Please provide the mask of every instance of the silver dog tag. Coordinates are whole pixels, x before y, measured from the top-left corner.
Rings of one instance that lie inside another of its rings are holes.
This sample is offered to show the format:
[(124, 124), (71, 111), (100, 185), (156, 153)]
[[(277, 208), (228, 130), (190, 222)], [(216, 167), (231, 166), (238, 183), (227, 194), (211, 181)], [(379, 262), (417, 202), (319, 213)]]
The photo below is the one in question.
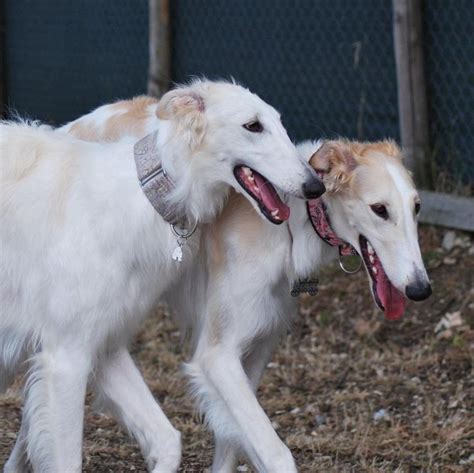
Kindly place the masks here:
[(173, 261), (182, 262), (182, 257), (183, 255), (181, 246), (177, 246), (174, 250), (172, 256)]
[(186, 238), (180, 237), (178, 237), (176, 241), (178, 246), (175, 248), (172, 254), (172, 260), (179, 262), (182, 262), (183, 254), (182, 248), (186, 243)]

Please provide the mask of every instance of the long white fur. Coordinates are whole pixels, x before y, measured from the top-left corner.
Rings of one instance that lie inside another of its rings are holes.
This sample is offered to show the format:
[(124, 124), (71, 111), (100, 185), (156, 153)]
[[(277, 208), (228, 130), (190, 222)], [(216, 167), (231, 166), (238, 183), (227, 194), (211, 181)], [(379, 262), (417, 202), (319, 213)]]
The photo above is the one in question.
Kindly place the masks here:
[[(212, 471), (225, 473), (234, 471), (239, 453), (244, 453), (259, 471), (297, 471), (290, 452), (276, 434), (254, 395), (265, 367), (281, 336), (291, 324), (292, 317), (296, 314), (296, 301), (289, 295), (292, 282), (301, 277), (306, 277), (337, 255), (337, 251), (321, 241), (312, 228), (304, 203), (290, 198), (291, 214), (289, 224), (276, 228), (264, 222), (256, 222), (245, 201), (234, 195), (228, 205), (233, 209), (219, 217), (217, 222), (203, 230), (201, 251), (194, 263), (166, 293), (165, 298), (174, 310), (183, 328), (193, 330), (193, 356), (186, 369), (197, 404), (215, 435), (216, 449)], [(386, 250), (379, 244), (376, 251), (383, 260), (402, 254), (407, 255), (389, 270), (399, 281), (399, 290), (413, 276), (415, 267), (426, 276), (419, 252), (413, 208), (416, 191), (401, 163), (396, 160), (388, 160), (382, 156), (380, 161), (393, 179), (378, 182), (371, 191), (373, 195), (362, 195), (360, 200), (337, 194), (325, 197), (334, 227), (339, 235), (358, 248), (358, 236), (361, 232), (372, 241), (389, 242)], [(383, 200), (388, 196), (399, 215), (399, 225), (382, 225), (380, 219), (372, 214), (368, 206), (371, 198)], [(321, 147), (322, 142), (305, 142), (297, 147), (305, 162)], [(144, 121), (144, 129), (149, 129), (155, 120), (152, 112)], [(223, 262), (216, 261), (216, 252), (223, 253)], [(398, 246), (391, 246), (391, 240), (398, 240)], [(248, 229), (248, 221), (253, 221), (253, 229)], [(367, 166), (371, 174), (379, 173)], [(234, 207), (232, 200), (241, 200)]]
[[(254, 394), (273, 349), (296, 313), (296, 302), (290, 297), (291, 282), (318, 270), (330, 259), (337, 255), (336, 249), (328, 246), (316, 235), (308, 219), (304, 203), (290, 199), (291, 215), (288, 227), (273, 230), (267, 225), (261, 227), (255, 238), (244, 240), (238, 238), (238, 228), (247, 218), (244, 212), (234, 220), (222, 223), (225, 229), (220, 233), (226, 263), (217, 270), (211, 266), (208, 277), (208, 296), (200, 311), (202, 319), (192, 360), (186, 367), (198, 403), (215, 435), (216, 448), (212, 472), (234, 472), (239, 451), (243, 450), (257, 471), (268, 472), (278, 471), (295, 472), (296, 467), (290, 452), (276, 434)], [(390, 268), (390, 273), (398, 273), (399, 289), (403, 290), (408, 280), (421, 276), (427, 277), (420, 257), (413, 210), (415, 189), (400, 163), (397, 169), (399, 176), (403, 177), (403, 186), (395, 179), (391, 181), (379, 181), (379, 194), (398, 193), (398, 189), (409, 192), (391, 200), (400, 215), (397, 227), (390, 223), (385, 226), (372, 217), (369, 206), (357, 208), (359, 203), (332, 195), (325, 197), (328, 206), (332, 206), (332, 221), (340, 236), (358, 248), (358, 234), (362, 233), (370, 239), (383, 242), (398, 238), (397, 247), (377, 247), (377, 252), (383, 261), (397, 255), (408, 255)], [(319, 147), (319, 143), (306, 144), (300, 148), (307, 160)], [(357, 214), (352, 217), (360, 222), (353, 227), (347, 224), (348, 218), (346, 213), (353, 204)], [(219, 328), (218, 338), (214, 334), (216, 323)], [(196, 306), (187, 308), (189, 317)], [(404, 224), (410, 217), (411, 225)]]
[[(238, 455), (244, 452), (258, 472), (296, 471), (296, 466), (289, 450), (278, 437), (256, 398), (255, 393), (265, 367), (282, 334), (287, 330), (296, 312), (296, 301), (289, 295), (292, 282), (313, 272), (337, 255), (337, 251), (320, 240), (309, 221), (304, 203), (290, 198), (291, 214), (289, 224), (276, 227), (255, 220), (244, 200), (234, 195), (230, 200), (241, 199), (236, 212), (220, 216), (217, 222), (203, 230), (200, 255), (167, 292), (165, 298), (175, 311), (182, 327), (193, 331), (194, 350), (192, 359), (185, 367), (191, 381), (191, 391), (215, 436), (216, 448), (212, 469), (214, 473), (234, 472)], [(383, 260), (399, 254), (407, 255), (389, 271), (400, 279), (399, 289), (414, 275), (413, 269), (418, 268), (426, 277), (419, 253), (413, 207), (416, 191), (403, 166), (398, 161), (394, 179), (379, 182), (372, 191), (374, 195), (364, 195), (358, 200), (337, 194), (324, 197), (330, 210), (332, 223), (338, 234), (358, 248), (358, 236), (361, 232), (372, 241), (399, 241), (396, 246), (378, 244), (376, 251)], [(367, 206), (371, 198), (382, 199), (388, 196), (400, 217), (398, 225), (382, 225), (380, 218), (372, 214)], [(306, 162), (321, 146), (322, 142), (305, 142), (297, 147)], [(144, 129), (151, 129), (156, 118), (152, 112), (144, 121)], [(216, 250), (224, 255), (223, 262), (216, 264)], [(117, 413), (126, 425), (128, 421), (123, 414)], [(252, 230), (248, 230), (248, 221), (254, 221)], [(93, 113), (80, 120), (92, 120)], [(118, 369), (127, 370), (125, 364)]]
[[(176, 264), (170, 256), (177, 242), (169, 227), (150, 205), (139, 186), (133, 159), (134, 138), (126, 137), (115, 143), (88, 143), (59, 132), (22, 123), (2, 123), (0, 127), (0, 303), (3, 312), (0, 321), (0, 386), (4, 388), (24, 357), (29, 357), (22, 427), (17, 444), (5, 468), (6, 472), (27, 471), (26, 457), (38, 472), (80, 472), (84, 397), (90, 375), (100, 397), (137, 439), (151, 472), (175, 472), (180, 462), (180, 437), (153, 399), (125, 347), (159, 297), (184, 273), (193, 274), (192, 264), (199, 245), (199, 232), (186, 244), (183, 264)], [(170, 198), (183, 207), (190, 220), (211, 221), (222, 207), (230, 185), (236, 185), (232, 170), (237, 163), (245, 164), (264, 174), (285, 191), (301, 196), (303, 184), (313, 177), (307, 165), (300, 160), (274, 109), (243, 88), (232, 84), (199, 81), (166, 94), (158, 106), (159, 119), (154, 115), (154, 129), (159, 128), (158, 142), (163, 165), (177, 185), (177, 192)], [(241, 126), (258, 117), (268, 133), (253, 137)]]

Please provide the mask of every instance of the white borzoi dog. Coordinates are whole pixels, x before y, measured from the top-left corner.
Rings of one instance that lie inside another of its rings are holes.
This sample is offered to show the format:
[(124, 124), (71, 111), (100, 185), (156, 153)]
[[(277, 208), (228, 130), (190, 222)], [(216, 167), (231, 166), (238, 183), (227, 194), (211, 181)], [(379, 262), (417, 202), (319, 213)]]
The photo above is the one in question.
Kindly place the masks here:
[[(298, 198), (320, 193), (325, 189), (312, 169), (300, 159), (274, 109), (242, 87), (232, 84), (201, 81), (168, 92), (156, 106), (154, 139), (143, 143), (134, 153), (133, 140), (125, 138), (117, 143), (89, 143), (46, 128), (8, 122), (0, 125), (0, 273), (0, 384), (3, 389), (23, 358), (30, 358), (21, 433), (5, 471), (26, 471), (28, 458), (36, 472), (80, 472), (84, 400), (87, 382), (92, 375), (97, 392), (120, 417), (138, 441), (151, 471), (175, 472), (180, 462), (180, 437), (154, 401), (126, 349), (126, 344), (158, 298), (191, 264), (199, 242), (198, 233), (186, 246), (183, 264), (170, 259), (186, 240), (172, 232), (169, 224), (153, 209), (154, 205), (189, 222), (210, 222), (222, 207), (230, 187), (245, 191), (246, 198), (270, 221), (277, 224), (288, 218), (288, 210), (269, 181)], [(158, 178), (159, 195), (147, 193)], [(160, 173), (153, 169), (159, 156)]]
[[(243, 196), (232, 193), (222, 213), (213, 224), (203, 229), (201, 237), (203, 242), (200, 262), (183, 273), (179, 283), (168, 290), (166, 299), (175, 310), (182, 327), (193, 330), (194, 348), (193, 358), (187, 366), (199, 404), (215, 434), (216, 444), (213, 472), (234, 472), (239, 451), (243, 451), (259, 472), (290, 472), (296, 470), (291, 454), (276, 434), (255, 396), (258, 383), (275, 346), (296, 312), (295, 301), (289, 294), (294, 283), (309, 276), (338, 253), (337, 246), (344, 252), (353, 249), (362, 255), (376, 303), (390, 320), (400, 318), (405, 308), (405, 296), (416, 301), (429, 297), (431, 290), (419, 251), (416, 217), (420, 203), (413, 181), (403, 166), (401, 152), (393, 142), (362, 143), (334, 141), (300, 144), (299, 153), (322, 175), (328, 191), (321, 199), (306, 204), (290, 198), (291, 216), (288, 224), (275, 228), (258, 217)], [(153, 99), (140, 98), (131, 101), (105, 106), (62, 129), (86, 140), (113, 140), (130, 133), (137, 139), (153, 130), (155, 118)], [(153, 405), (148, 398), (143, 404), (143, 410), (152, 411)], [(196, 291), (204, 283), (206, 290)], [(182, 298), (183, 291), (191, 296)]]
[[(310, 275), (332, 257), (337, 257), (337, 247), (330, 246), (314, 230), (334, 244), (330, 237), (336, 237), (342, 249), (353, 248), (362, 256), (376, 303), (390, 320), (401, 318), (405, 308), (405, 297), (422, 301), (432, 293), (421, 256), (417, 238), (416, 215), (420, 205), (417, 192), (409, 175), (403, 166), (398, 148), (389, 142), (366, 144), (342, 142), (301, 144), (300, 151), (323, 174), (327, 191), (322, 198), (308, 203), (309, 211), (304, 203), (290, 199), (291, 216), (288, 224), (274, 232), (260, 219), (254, 218), (247, 203), (237, 194), (233, 195), (209, 235), (207, 262), (208, 270), (207, 297), (199, 311), (193, 358), (187, 366), (197, 400), (215, 436), (216, 446), (212, 472), (234, 473), (239, 452), (243, 452), (259, 472), (296, 472), (296, 467), (290, 451), (278, 437), (255, 395), (261, 376), (280, 337), (287, 329), (296, 313), (295, 299), (290, 295), (294, 284)], [(175, 305), (189, 321), (197, 306), (186, 307), (175, 298)]]

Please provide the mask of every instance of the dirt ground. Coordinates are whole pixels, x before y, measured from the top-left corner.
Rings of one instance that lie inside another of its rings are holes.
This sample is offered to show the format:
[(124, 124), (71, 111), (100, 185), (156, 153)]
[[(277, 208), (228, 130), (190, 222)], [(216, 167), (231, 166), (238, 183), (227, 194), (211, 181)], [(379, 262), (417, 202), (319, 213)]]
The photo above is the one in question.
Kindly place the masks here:
[[(434, 295), (422, 304), (411, 303), (402, 322), (386, 322), (374, 307), (365, 274), (345, 275), (333, 265), (322, 274), (319, 295), (302, 299), (299, 321), (282, 343), (268, 367), (258, 394), (263, 406), (281, 437), (291, 449), (301, 472), (395, 472), (451, 472), (474, 471), (474, 380), (472, 364), (474, 352), (474, 244), (467, 236), (457, 232), (454, 247), (447, 251), (440, 246), (447, 231), (426, 227), (421, 232), (423, 252), (433, 285)], [(144, 328), (133, 347), (133, 354), (154, 394), (173, 423), (182, 432), (183, 450), (182, 472), (202, 472), (210, 465), (212, 456), (212, 438), (202, 425), (193, 408), (180, 367), (188, 354), (186, 346), (182, 346), (177, 327), (164, 311), (157, 311)], [(97, 473), (106, 472), (146, 471), (138, 448), (111, 418), (93, 413), (88, 395), (85, 424), (84, 471)], [(4, 463), (14, 442), (20, 419), (20, 398), (17, 390), (11, 388), (5, 397), (0, 397), (0, 467)], [(239, 471), (251, 471), (243, 459)]]

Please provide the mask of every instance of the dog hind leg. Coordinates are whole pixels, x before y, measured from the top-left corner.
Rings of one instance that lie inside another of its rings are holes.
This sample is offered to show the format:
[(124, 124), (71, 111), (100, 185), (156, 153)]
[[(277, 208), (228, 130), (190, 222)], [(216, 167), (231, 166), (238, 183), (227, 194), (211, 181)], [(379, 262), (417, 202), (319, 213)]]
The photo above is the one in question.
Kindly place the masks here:
[(215, 444), (214, 457), (211, 469), (212, 473), (234, 473), (236, 469), (238, 457), (238, 451), (234, 442), (227, 438), (222, 436), (216, 432), (215, 435)]
[(104, 405), (125, 427), (137, 441), (150, 470), (154, 473), (172, 473), (178, 470), (181, 459), (181, 445), (180, 434), (172, 425), (163, 412), (147, 386), (126, 348), (122, 347), (115, 353), (106, 359), (101, 361), (95, 381), (99, 403)]
[(14, 447), (4, 467), (4, 473), (27, 473), (29, 470), (26, 447), (27, 431), (27, 427), (24, 419), (21, 424)]
[(19, 331), (7, 327), (1, 328), (0, 326), (0, 393), (5, 391), (13, 379), (19, 367), (26, 357), (27, 355), (27, 347), (30, 341), (30, 337)]
[(84, 406), (88, 375), (91, 368), (91, 358), (85, 355), (84, 346), (72, 348), (72, 344), (58, 346), (55, 344), (54, 348), (46, 348), (43, 342), (43, 350), (33, 358), (32, 365), (26, 387), (26, 394), (23, 419), (27, 426), (26, 441), (27, 452), (34, 471), (58, 473), (81, 473)]

